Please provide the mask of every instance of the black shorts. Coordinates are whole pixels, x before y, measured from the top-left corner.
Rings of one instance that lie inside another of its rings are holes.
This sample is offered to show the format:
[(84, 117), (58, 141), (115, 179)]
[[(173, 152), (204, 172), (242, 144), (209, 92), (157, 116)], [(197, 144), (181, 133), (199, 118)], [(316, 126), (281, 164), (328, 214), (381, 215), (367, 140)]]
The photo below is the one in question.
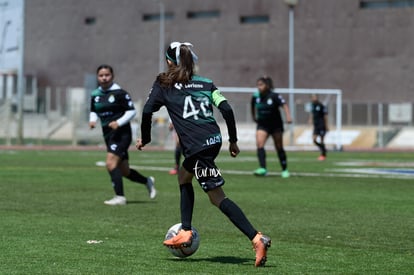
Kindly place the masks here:
[(324, 137), (325, 136), (327, 131), (326, 132), (326, 128), (322, 127), (315, 127), (313, 133), (313, 135)]
[(218, 155), (220, 151), (221, 144), (217, 144), (207, 149), (202, 151), (201, 151), (192, 156), (185, 159), (183, 163), (183, 167), (189, 172), (194, 174), (202, 189), (206, 192), (213, 190), (218, 187), (222, 186), (225, 182), (221, 175), (220, 171), (217, 167), (215, 163), (215, 159)]
[(128, 150), (131, 144), (132, 140), (132, 136), (131, 129), (129, 128), (118, 128), (118, 129), (109, 133), (105, 139), (106, 146), (107, 148), (107, 152), (114, 154), (121, 158), (123, 160), (127, 160), (129, 159)]
[(266, 125), (258, 124), (257, 126), (257, 130), (262, 130), (266, 132), (270, 135), (273, 135), (275, 133), (283, 133), (284, 131), (283, 123), (282, 125), (275, 125), (269, 126), (271, 125)]

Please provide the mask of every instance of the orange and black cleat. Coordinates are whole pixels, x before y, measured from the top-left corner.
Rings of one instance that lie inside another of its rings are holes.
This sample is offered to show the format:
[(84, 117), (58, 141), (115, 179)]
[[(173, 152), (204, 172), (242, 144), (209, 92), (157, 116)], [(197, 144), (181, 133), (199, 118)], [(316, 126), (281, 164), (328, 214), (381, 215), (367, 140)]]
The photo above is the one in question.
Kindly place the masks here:
[(268, 248), (270, 248), (271, 244), (271, 240), (269, 236), (264, 235), (260, 232), (258, 232), (252, 241), (253, 245), (253, 249), (255, 250), (256, 254), (255, 267), (264, 267), (267, 259), (267, 252)]
[(173, 248), (187, 247), (191, 246), (193, 237), (192, 230), (187, 230), (189, 231), (184, 230), (180, 230), (178, 234), (172, 238), (164, 241), (163, 244), (168, 247)]

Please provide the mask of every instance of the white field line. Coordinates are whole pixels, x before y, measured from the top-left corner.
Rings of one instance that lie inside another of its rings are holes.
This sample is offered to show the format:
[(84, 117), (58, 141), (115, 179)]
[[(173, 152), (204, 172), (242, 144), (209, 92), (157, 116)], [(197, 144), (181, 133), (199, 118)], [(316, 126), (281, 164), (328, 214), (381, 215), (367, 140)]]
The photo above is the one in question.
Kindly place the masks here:
[[(393, 179), (408, 179), (412, 180), (414, 177), (411, 175), (398, 175), (392, 174), (394, 175), (374, 174), (366, 174), (346, 173), (322, 173), (300, 172), (291, 172), (290, 174), (295, 177), (327, 177), (334, 178), (338, 177), (345, 178), (375, 178), (382, 179), (380, 178)], [(130, 165), (130, 167), (135, 169), (142, 170), (153, 171), (168, 172), (172, 167), (167, 167), (134, 165)], [(236, 175), (249, 175), (253, 176), (253, 171), (233, 170), (221, 170), (224, 176), (225, 174)], [(100, 161), (96, 162), (96, 166), (104, 167), (106, 162)], [(268, 175), (271, 176), (280, 176), (280, 173), (273, 172), (269, 172)]]

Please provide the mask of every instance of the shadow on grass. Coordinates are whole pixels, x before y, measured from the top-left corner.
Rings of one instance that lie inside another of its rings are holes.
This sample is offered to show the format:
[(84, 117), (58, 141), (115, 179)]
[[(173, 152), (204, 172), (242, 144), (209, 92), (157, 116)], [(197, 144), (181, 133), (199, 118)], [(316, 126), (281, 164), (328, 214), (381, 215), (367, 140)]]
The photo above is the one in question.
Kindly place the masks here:
[(128, 199), (127, 203), (128, 205), (131, 204), (152, 204), (157, 202), (153, 200), (149, 201), (139, 201), (137, 200), (133, 201), (129, 201)]
[[(185, 263), (183, 262), (191, 263), (204, 262), (219, 263), (223, 264), (244, 265), (252, 265), (253, 267), (254, 262), (254, 258), (243, 258), (231, 256), (215, 256), (217, 257), (205, 258), (170, 258), (167, 260), (175, 262), (180, 262)], [(272, 265), (266, 264), (266, 268), (274, 267), (276, 266)]]
[(188, 258), (184, 259), (174, 258), (168, 260), (172, 261), (189, 262), (189, 263), (200, 262), (210, 262), (214, 263), (233, 264), (242, 264), (247, 263), (252, 261), (252, 259), (244, 258), (229, 256), (216, 256), (218, 257), (204, 258)]

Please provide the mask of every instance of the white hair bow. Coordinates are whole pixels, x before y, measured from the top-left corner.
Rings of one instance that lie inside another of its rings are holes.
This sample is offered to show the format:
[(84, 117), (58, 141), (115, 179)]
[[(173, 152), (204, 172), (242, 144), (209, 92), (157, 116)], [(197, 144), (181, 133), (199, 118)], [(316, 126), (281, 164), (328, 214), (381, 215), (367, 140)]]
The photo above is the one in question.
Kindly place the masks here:
[(187, 42), (182, 43), (180, 42), (172, 42), (170, 45), (171, 49), (175, 49), (177, 65), (181, 64), (180, 63), (180, 47), (183, 45), (187, 46), (189, 49), (192, 55), (194, 62), (197, 62), (198, 60), (198, 56), (194, 53), (192, 49), (190, 49), (194, 46), (191, 43)]

